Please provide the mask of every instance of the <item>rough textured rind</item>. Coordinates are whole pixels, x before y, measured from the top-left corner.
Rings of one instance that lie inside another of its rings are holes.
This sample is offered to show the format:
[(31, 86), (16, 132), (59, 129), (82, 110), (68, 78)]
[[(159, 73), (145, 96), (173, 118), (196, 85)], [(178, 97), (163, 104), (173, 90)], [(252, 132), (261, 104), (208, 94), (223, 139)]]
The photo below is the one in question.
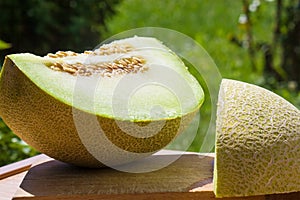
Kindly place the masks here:
[[(112, 149), (106, 141), (107, 140), (96, 141), (92, 138), (98, 137), (97, 132), (89, 128), (85, 122), (76, 126), (83, 126), (86, 131), (86, 138), (91, 145), (88, 151), (83, 144), (77, 132), (78, 127), (75, 127), (73, 113), (87, 117), (95, 117), (90, 114), (78, 110), (74, 112), (71, 107), (61, 102), (44, 92), (33, 83), (14, 65), (13, 61), (6, 57), (0, 80), (0, 115), (10, 128), (27, 143), (38, 150), (56, 159), (69, 163), (81, 166), (96, 167), (100, 167), (104, 164), (100, 162), (89, 152), (97, 151), (100, 155), (100, 159), (107, 162), (105, 164), (119, 164), (128, 162), (143, 157), (161, 149), (166, 145), (180, 132), (190, 123), (196, 111), (190, 113), (182, 118), (178, 118), (166, 120), (165, 124), (159, 133), (151, 138), (137, 138), (133, 140), (128, 136), (123, 138), (124, 132), (120, 129), (116, 128), (116, 123), (125, 123), (125, 126), (130, 127), (129, 125), (135, 123), (128, 121), (116, 121), (113, 119), (102, 117), (97, 117), (106, 137), (110, 139), (110, 142), (119, 147)], [(149, 130), (161, 125), (161, 121), (152, 121)], [(138, 122), (139, 125), (145, 125), (146, 122)]]
[(279, 193), (286, 193), (296, 191), (300, 191), (300, 111), (284, 99), (273, 93), (257, 86), (237, 81), (224, 79), (221, 84), (218, 103), (216, 153), (214, 180), (216, 197), (243, 196)]

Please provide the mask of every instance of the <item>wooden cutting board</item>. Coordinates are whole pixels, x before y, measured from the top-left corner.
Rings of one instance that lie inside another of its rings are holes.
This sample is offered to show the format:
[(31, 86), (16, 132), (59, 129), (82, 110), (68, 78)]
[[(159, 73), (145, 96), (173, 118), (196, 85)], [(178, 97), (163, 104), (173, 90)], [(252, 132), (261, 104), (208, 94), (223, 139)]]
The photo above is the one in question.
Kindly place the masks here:
[[(14, 164), (15, 169), (20, 169), (32, 161), (32, 165), (27, 174), (23, 174), (27, 169), (19, 170), (15, 170), (16, 173), (23, 172), (0, 180), (0, 194), (5, 195), (5, 191), (11, 191), (13, 186), (17, 187), (13, 196), (13, 200), (33, 200), (37, 199), (48, 200), (52, 199), (61, 200), (81, 200), (86, 199), (90, 200), (107, 199), (207, 199), (214, 199), (212, 179), (213, 175), (213, 164), (214, 154), (201, 155), (194, 153), (185, 153), (174, 162), (166, 167), (159, 170), (146, 173), (131, 173), (123, 172), (108, 168), (96, 169), (91, 169), (75, 167), (52, 159), (44, 155), (40, 155)], [(257, 196), (243, 198), (225, 198), (228, 200), (233, 199), (261, 200), (266, 199), (271, 200), (288, 199), (300, 199), (300, 192), (295, 193)], [(157, 155), (160, 161), (173, 159), (178, 156), (179, 152), (162, 150)], [(0, 170), (0, 174), (7, 170), (3, 166)]]

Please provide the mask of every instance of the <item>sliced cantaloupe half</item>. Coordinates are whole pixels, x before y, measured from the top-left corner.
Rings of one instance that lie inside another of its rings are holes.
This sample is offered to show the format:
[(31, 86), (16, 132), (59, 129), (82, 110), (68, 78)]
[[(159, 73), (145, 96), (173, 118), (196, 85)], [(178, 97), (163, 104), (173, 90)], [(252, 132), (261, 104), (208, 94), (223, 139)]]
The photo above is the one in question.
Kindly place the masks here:
[(69, 51), (63, 52), (62, 51), (42, 57), (27, 53), (8, 55), (5, 60), (0, 76), (0, 116), (14, 132), (29, 144), (41, 152), (59, 160), (81, 166), (96, 167), (105, 165), (112, 166), (123, 164), (148, 156), (163, 148), (188, 126), (204, 101), (204, 94), (201, 87), (178, 56), (156, 38), (136, 36), (115, 41), (105, 44), (94, 50), (77, 53)]
[(291, 104), (279, 96), (265, 89), (254, 85), (232, 80), (224, 79), (221, 84), (219, 92), (216, 137), (216, 156), (214, 172), (214, 191), (217, 197), (224, 197), (256, 195), (293, 192), (300, 191), (300, 111)]

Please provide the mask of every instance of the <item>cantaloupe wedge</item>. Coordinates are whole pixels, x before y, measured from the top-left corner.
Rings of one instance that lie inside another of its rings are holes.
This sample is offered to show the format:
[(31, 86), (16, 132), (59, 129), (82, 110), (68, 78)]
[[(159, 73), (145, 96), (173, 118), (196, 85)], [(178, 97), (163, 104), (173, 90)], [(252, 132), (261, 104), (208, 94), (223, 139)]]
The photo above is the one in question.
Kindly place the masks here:
[(291, 104), (279, 96), (267, 90), (257, 86), (239, 81), (224, 79), (221, 84), (219, 93), (217, 119), (216, 140), (216, 156), (214, 172), (214, 191), (217, 197), (247, 196), (254, 195), (281, 193), (300, 191), (300, 111)]
[(188, 126), (204, 101), (204, 94), (200, 85), (188, 70), (180, 58), (160, 41), (155, 38), (137, 36), (114, 41), (101, 46), (93, 51), (86, 51), (82, 54), (69, 51), (63, 52), (62, 51), (42, 57), (27, 53), (8, 55), (5, 60), (0, 76), (0, 116), (14, 132), (30, 145), (41, 152), (59, 160), (81, 166), (98, 167), (105, 165), (112, 166), (128, 163), (135, 160), (149, 156), (167, 145)]

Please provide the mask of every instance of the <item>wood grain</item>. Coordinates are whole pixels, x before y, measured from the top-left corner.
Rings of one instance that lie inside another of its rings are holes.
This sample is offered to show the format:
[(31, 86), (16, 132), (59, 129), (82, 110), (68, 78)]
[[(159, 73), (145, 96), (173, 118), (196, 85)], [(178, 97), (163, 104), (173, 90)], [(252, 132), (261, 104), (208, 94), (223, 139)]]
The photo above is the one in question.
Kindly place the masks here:
[(26, 172), (22, 172), (9, 177), (7, 177), (4, 179), (0, 180), (0, 199), (3, 200), (11, 200), (14, 196), (27, 172), (25, 171)]
[[(196, 153), (183, 155), (170, 165), (159, 170), (146, 173), (131, 173), (123, 172), (108, 168), (96, 169), (91, 169), (75, 167), (46, 157), (41, 161), (29, 170), (20, 186), (14, 196), (13, 200), (33, 200), (37, 199), (46, 200), (54, 199), (63, 200), (71, 200), (75, 199), (80, 200), (87, 199), (91, 200), (106, 199), (202, 199), (214, 199), (212, 179), (213, 175), (213, 156), (209, 155), (205, 156), (200, 156)], [(256, 196), (241, 198), (224, 198), (227, 200), (241, 199), (254, 200), (300, 199), (300, 192), (296, 193)], [(165, 152), (159, 155), (159, 160), (169, 159), (176, 155), (172, 152)]]
[(44, 155), (39, 155), (32, 158), (27, 159), (1, 167), (0, 168), (0, 199), (3, 200), (11, 200), (14, 196), (19, 187), (28, 171), (30, 167), (40, 163), (40, 162), (44, 162), (48, 159), (49, 160), (50, 158)]
[(13, 166), (4, 166), (6, 167), (2, 170), (0, 170), (0, 180), (4, 179), (11, 176), (18, 174), (22, 172), (27, 171), (30, 169), (31, 165), (32, 164), (27, 164), (29, 165)]

